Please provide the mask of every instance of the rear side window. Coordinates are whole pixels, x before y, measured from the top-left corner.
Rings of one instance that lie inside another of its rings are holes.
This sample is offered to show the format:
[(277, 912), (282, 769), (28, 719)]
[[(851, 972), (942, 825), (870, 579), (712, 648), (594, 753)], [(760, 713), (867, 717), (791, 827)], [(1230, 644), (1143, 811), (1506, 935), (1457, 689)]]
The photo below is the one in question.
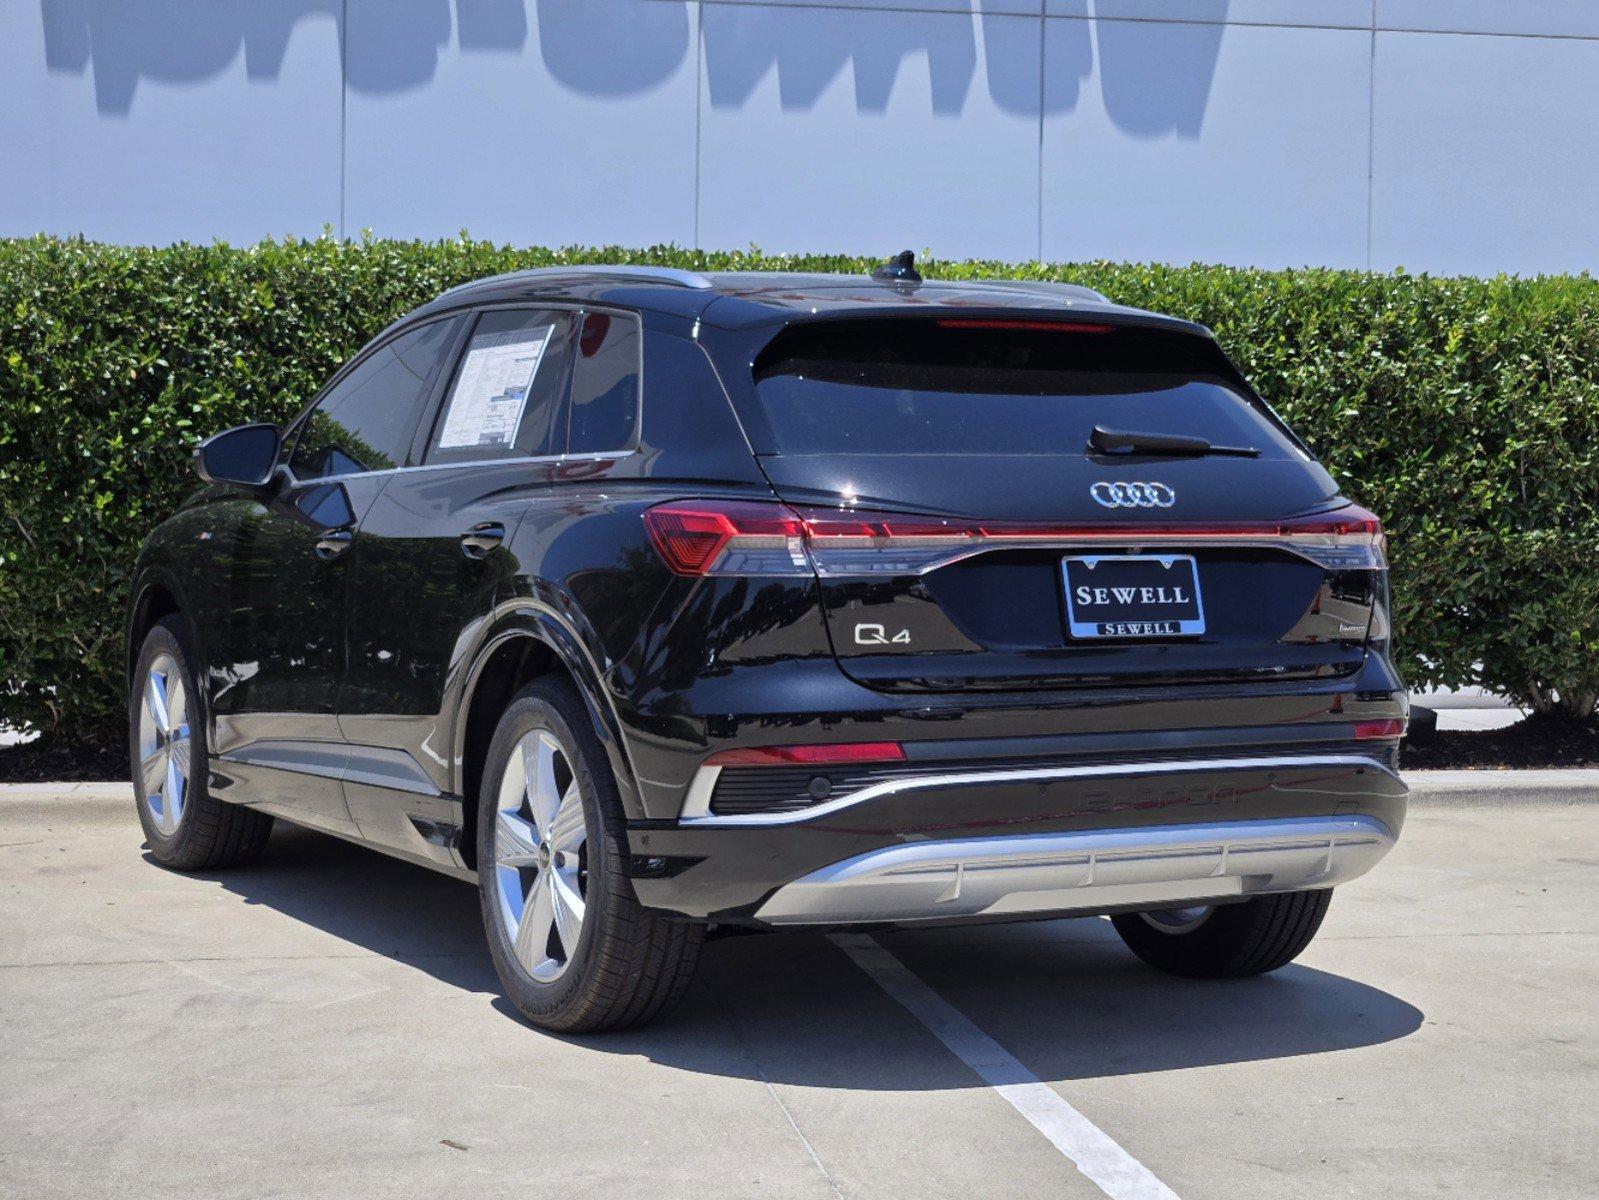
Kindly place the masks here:
[(486, 311), (477, 320), (435, 423), (426, 457), (428, 463), (468, 462), (558, 454), (561, 440), (554, 427), (570, 364), (575, 314), (564, 310), (519, 309)]
[(1255, 447), (1263, 458), (1301, 457), (1289, 435), (1223, 375), (1218, 350), (1195, 339), (1155, 332), (1025, 321), (939, 319), (824, 323), (797, 327), (777, 337), (756, 362), (757, 394), (782, 454), (1082, 454), (1096, 424), (1127, 431), (1201, 437), (1217, 445)]
[(295, 476), (303, 480), (390, 469), (404, 464), (426, 389), (448, 348), (458, 319), (438, 320), (396, 337), (366, 357), (332, 387), (302, 424), (289, 465)]
[(567, 451), (572, 454), (602, 453), (627, 449), (635, 441), (638, 417), (639, 391), (640, 336), (637, 323), (633, 318), (591, 311), (583, 316), (573, 363)]

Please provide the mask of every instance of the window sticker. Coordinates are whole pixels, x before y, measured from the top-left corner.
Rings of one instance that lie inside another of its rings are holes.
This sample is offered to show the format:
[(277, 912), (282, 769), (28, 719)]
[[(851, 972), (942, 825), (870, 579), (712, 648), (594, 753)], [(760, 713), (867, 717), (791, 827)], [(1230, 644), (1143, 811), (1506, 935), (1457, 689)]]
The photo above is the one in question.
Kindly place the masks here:
[(475, 335), (451, 396), (439, 443), (439, 449), (514, 445), (532, 383), (554, 330), (553, 324), (530, 329)]

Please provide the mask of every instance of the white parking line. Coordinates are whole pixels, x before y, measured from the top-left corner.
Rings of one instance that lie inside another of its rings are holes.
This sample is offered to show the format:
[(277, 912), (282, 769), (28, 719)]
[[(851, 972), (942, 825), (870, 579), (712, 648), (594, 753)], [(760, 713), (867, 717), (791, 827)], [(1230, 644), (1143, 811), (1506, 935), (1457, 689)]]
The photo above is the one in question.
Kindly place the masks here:
[(923, 1023), (938, 1039), (1005, 1099), (1103, 1192), (1117, 1200), (1179, 1200), (1171, 1189), (960, 1012), (931, 989), (873, 937), (862, 934), (834, 934), (831, 938), (854, 962)]

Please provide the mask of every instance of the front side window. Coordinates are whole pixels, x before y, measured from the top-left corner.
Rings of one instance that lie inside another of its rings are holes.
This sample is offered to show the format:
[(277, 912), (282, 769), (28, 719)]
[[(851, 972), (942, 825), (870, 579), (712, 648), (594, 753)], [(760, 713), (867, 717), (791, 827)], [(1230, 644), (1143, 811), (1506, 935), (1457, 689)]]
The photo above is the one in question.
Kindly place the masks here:
[(562, 310), (517, 310), (490, 310), (479, 317), (451, 384), (431, 437), (426, 460), (429, 464), (479, 461), (547, 455), (561, 451), (553, 420), (563, 393), (572, 352), (573, 313)]
[(296, 478), (304, 480), (390, 469), (404, 464), (426, 388), (449, 346), (458, 322), (453, 318), (433, 322), (398, 336), (368, 356), (333, 386), (303, 423), (289, 464)]
[(570, 454), (593, 454), (624, 450), (635, 441), (638, 413), (640, 342), (638, 324), (633, 318), (589, 311), (583, 317), (573, 364), (567, 447)]

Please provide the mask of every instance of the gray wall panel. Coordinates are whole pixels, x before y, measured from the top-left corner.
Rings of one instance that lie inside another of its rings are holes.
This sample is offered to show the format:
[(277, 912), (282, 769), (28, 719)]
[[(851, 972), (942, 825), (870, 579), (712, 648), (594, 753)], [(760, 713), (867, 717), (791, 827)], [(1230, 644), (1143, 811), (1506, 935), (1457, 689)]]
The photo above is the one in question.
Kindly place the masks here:
[(1438, 273), (1557, 272), (1599, 268), (1599, 41), (1380, 32), (1377, 38), (1373, 205), (1373, 266), (1379, 270), (1399, 266)]
[(733, 4), (816, 8), (841, 8), (888, 10), (913, 10), (969, 13), (975, 10), (985, 14), (1013, 14), (1038, 15), (1044, 0), (706, 0), (707, 5), (722, 3)]
[(1376, 20), (1378, 29), (1487, 33), (1515, 35), (1599, 37), (1599, 4), (1592, 0), (1376, 0)]
[(658, 0), (543, 0), (525, 9), (520, 3), (435, 5), (387, 0), (349, 0), (346, 231), (408, 237), (450, 237), (465, 227), (474, 236), (526, 244), (693, 244), (697, 45), (697, 7)]
[(1046, 11), (1052, 15), (1080, 15), (1091, 11), (1095, 17), (1189, 22), (1347, 27), (1369, 29), (1371, 24), (1371, 0), (1096, 0), (1090, 5), (1089, 0), (1046, 0)]
[(129, 243), (224, 239), (250, 242), (288, 233), (312, 236), (339, 221), (340, 52), (337, 0), (275, 0), (269, 3), (195, 5), (166, 0), (120, 5), (73, 0), (7, 0), (0, 16), (0, 236), (47, 231)]
[(1273, 266), (1312, 264), (1357, 267), (1365, 265), (1369, 32), (1338, 29), (1215, 25), (1128, 21), (1087, 23), (1051, 19), (1047, 23), (1043, 182), (1043, 256), (1047, 259), (1104, 258), (1185, 262), (1195, 260)]
[(0, 236), (45, 232), (153, 243), (319, 233), (444, 237), (459, 232), (520, 243), (690, 244), (888, 253), (905, 245), (946, 255), (1306, 264), (1480, 273), (1599, 269), (1594, 199), (1599, 186), (1599, 3), (1589, 0), (210, 0), (10, 0), (0, 13)]
[(701, 242), (713, 246), (759, 245), (770, 250), (833, 250), (890, 253), (906, 247), (953, 255), (1029, 258), (1037, 251), (1038, 18), (921, 12), (832, 12), (824, 22), (814, 12), (791, 7), (707, 5), (705, 9), (704, 104), (702, 115)]

